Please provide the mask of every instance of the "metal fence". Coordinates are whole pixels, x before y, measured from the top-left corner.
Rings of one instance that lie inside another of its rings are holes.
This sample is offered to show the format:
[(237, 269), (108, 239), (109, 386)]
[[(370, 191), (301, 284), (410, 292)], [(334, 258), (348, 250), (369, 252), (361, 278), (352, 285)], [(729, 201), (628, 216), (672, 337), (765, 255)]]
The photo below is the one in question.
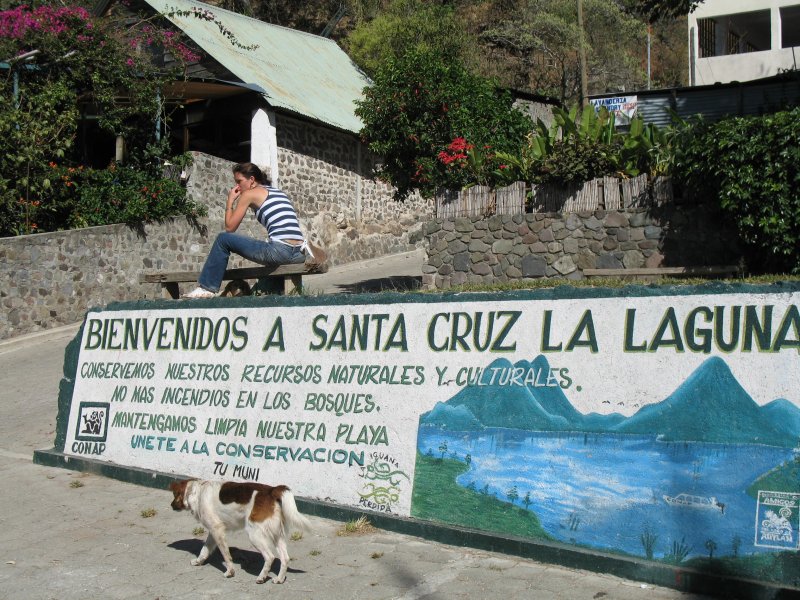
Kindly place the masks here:
[(602, 209), (613, 210), (659, 206), (673, 202), (671, 178), (665, 177), (649, 178), (646, 174), (628, 179), (605, 177), (592, 180), (580, 185), (564, 186), (551, 184), (531, 185), (521, 181), (502, 188), (492, 188), (485, 186), (474, 186), (458, 191), (446, 191), (436, 195), (436, 218), (448, 218), (544, 212), (578, 212)]

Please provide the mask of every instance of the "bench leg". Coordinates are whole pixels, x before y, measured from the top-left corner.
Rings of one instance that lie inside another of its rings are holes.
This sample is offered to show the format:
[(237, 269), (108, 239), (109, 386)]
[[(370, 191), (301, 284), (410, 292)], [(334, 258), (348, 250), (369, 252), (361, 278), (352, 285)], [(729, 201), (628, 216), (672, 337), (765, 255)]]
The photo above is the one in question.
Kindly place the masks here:
[(288, 295), (292, 293), (296, 293), (298, 294), (302, 293), (302, 274), (284, 275), (284, 295)]
[(162, 282), (162, 297), (169, 299), (179, 299), (179, 286), (177, 282)]

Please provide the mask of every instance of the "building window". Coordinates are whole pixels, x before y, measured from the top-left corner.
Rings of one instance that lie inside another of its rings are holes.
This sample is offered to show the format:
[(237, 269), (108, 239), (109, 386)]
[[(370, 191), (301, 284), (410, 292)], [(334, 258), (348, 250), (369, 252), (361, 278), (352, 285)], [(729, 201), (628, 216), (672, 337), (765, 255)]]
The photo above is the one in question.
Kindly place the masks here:
[(713, 19), (697, 19), (697, 46), (701, 58), (706, 58), (717, 54), (715, 49), (717, 45), (717, 25)]
[(786, 48), (800, 46), (800, 5), (794, 5), (796, 6), (782, 7), (780, 9), (782, 48)]
[(717, 55), (715, 51), (716, 41), (716, 25), (713, 19), (705, 18), (707, 19), (698, 19), (697, 23), (698, 27), (698, 37), (699, 57), (703, 58)]
[(738, 34), (733, 31), (728, 30), (726, 49), (726, 54), (739, 54), (742, 40)]
[(770, 50), (771, 44), (770, 10), (763, 10), (702, 19), (698, 19), (698, 45), (700, 58)]
[(727, 29), (731, 38), (735, 37), (737, 42), (728, 49), (728, 54), (733, 54), (771, 50), (771, 37), (770, 14), (768, 10), (737, 14), (725, 17)]

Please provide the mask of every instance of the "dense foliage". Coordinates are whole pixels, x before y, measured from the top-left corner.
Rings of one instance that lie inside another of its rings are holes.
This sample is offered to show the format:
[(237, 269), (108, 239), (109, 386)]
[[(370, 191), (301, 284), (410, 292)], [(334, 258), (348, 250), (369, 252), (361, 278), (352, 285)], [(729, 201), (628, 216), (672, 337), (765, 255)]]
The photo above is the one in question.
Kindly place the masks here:
[(33, 200), (21, 203), (21, 209), (34, 232), (77, 228), (114, 223), (124, 223), (135, 224), (154, 221), (181, 214), (192, 216), (199, 214), (199, 208), (186, 198), (185, 189), (178, 181), (151, 175), (144, 170), (123, 165), (112, 165), (101, 170), (82, 166), (66, 167), (50, 162), (48, 177), (50, 183), (44, 200)]
[[(415, 189), (427, 196), (444, 189), (459, 189), (475, 184), (501, 186), (520, 181), (532, 183), (577, 184), (605, 175), (634, 176), (645, 173), (655, 176), (669, 173), (673, 159), (674, 147), (672, 132), (634, 118), (626, 132), (617, 130), (613, 114), (603, 109), (598, 113), (589, 105), (580, 112), (576, 106), (569, 111), (554, 107), (554, 122), (549, 128), (540, 120), (535, 124), (497, 95), (489, 83), (464, 74), (444, 76), (450, 68), (429, 55), (409, 55), (405, 60), (391, 61), (392, 69), (382, 70), (374, 88), (367, 90), (367, 98), (358, 110), (365, 123), (362, 135), (372, 149), (387, 158), (380, 175), (398, 188), (400, 199)], [(473, 93), (484, 85), (485, 95)], [(464, 102), (473, 94), (475, 102)]]
[(661, 129), (651, 124), (646, 124), (638, 117), (632, 120), (627, 132), (616, 129), (614, 114), (602, 109), (597, 113), (591, 105), (580, 111), (574, 106), (568, 113), (565, 109), (553, 108), (554, 122), (549, 128), (540, 119), (517, 153), (496, 152), (490, 158), (495, 170), (495, 183), (501, 185), (521, 181), (533, 183), (562, 185), (579, 184), (605, 175), (629, 177), (645, 174), (653, 176), (668, 174), (672, 164), (674, 143), (672, 129)]
[(675, 174), (692, 198), (718, 198), (720, 205), (736, 225), (743, 242), (750, 247), (753, 264), (748, 265), (751, 269), (779, 272), (800, 273), (800, 133), (800, 107), (795, 109), (764, 116), (731, 118), (714, 123), (699, 122), (685, 127), (681, 135), (675, 162)]
[(625, 8), (635, 14), (639, 14), (643, 16), (650, 22), (672, 18), (688, 14), (694, 11), (704, 0), (623, 0), (623, 4)]
[[(491, 175), (483, 155), (488, 152), (516, 152), (530, 128), (530, 121), (525, 115), (513, 108), (510, 95), (499, 91), (492, 81), (472, 75), (460, 64), (448, 61), (434, 52), (413, 50), (398, 58), (390, 58), (376, 73), (373, 85), (365, 90), (365, 97), (355, 111), (365, 124), (360, 134), (372, 150), (383, 157), (384, 162), (379, 175), (397, 188), (396, 198), (405, 198), (412, 190), (418, 190), (426, 197), (443, 188), (457, 189), (471, 182), (487, 182)], [(465, 158), (448, 162), (440, 159), (439, 154), (448, 149), (456, 138), (463, 138), (466, 142), (455, 154), (463, 154)]]
[[(151, 51), (169, 52), (179, 61), (196, 59), (175, 33), (142, 22), (127, 30), (124, 41), (81, 6), (43, 5), (33, 7), (23, 5), (0, 12), (0, 56), (6, 61), (0, 72), (0, 235), (13, 235), (66, 227), (77, 222), (60, 222), (54, 215), (81, 214), (78, 205), (68, 209), (64, 204), (79, 196), (64, 193), (54, 183), (51, 163), (77, 169), (84, 159), (75, 143), (81, 127), (96, 123), (93, 135), (104, 133), (111, 142), (109, 158), (113, 157), (114, 136), (124, 136), (127, 151), (126, 168), (134, 168), (149, 181), (159, 180), (165, 151), (155, 136), (155, 118), (163, 108), (159, 91), (165, 79), (177, 74), (161, 72), (151, 59)], [(195, 214), (195, 208), (180, 200), (184, 195), (176, 190), (167, 204), (179, 214)], [(81, 179), (80, 192), (85, 194), (94, 179), (99, 186), (108, 177), (99, 175)], [(114, 219), (144, 213), (134, 210), (100, 211)], [(130, 200), (140, 181), (131, 184), (122, 195)], [(137, 201), (146, 202), (141, 193)]]
[(452, 6), (430, 3), (423, 0), (395, 0), (382, 12), (370, 20), (363, 20), (345, 39), (347, 52), (353, 59), (371, 77), (388, 58), (400, 56), (412, 50), (423, 51), (434, 51), (448, 56), (453, 60), (462, 59), (467, 42)]

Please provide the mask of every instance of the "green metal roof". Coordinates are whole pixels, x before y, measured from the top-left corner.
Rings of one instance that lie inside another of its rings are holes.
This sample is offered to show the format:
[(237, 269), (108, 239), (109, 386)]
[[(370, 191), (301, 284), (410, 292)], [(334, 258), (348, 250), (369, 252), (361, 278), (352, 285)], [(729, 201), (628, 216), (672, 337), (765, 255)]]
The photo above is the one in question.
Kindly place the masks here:
[[(368, 79), (336, 43), (329, 39), (267, 23), (200, 2), (189, 0), (146, 0), (154, 9), (168, 18), (203, 50), (251, 88), (262, 92), (270, 106), (285, 109), (351, 132), (358, 132), (363, 125), (355, 113), (355, 101), (363, 98), (362, 89), (370, 83)], [(220, 29), (215, 19), (236, 38), (234, 44)], [(197, 17), (210, 12), (213, 16), (212, 20)], [(178, 11), (192, 13), (185, 16), (177, 15)]]

